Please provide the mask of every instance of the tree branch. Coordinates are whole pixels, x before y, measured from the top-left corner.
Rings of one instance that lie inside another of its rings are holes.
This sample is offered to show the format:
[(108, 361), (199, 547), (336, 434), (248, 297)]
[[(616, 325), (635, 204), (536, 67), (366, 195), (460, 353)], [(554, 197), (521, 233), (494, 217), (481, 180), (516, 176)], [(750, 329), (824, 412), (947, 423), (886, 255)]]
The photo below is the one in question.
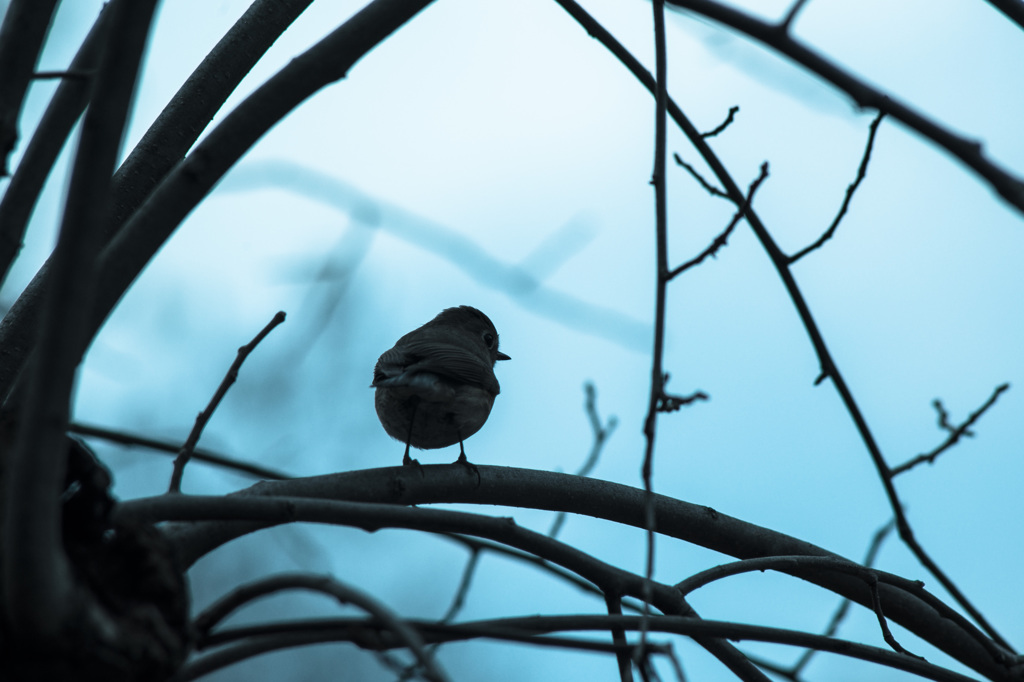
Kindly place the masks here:
[(970, 414), (964, 422), (956, 427), (952, 427), (946, 423), (946, 416), (939, 401), (935, 400), (936, 408), (940, 414), (940, 425), (950, 431), (949, 435), (943, 442), (930, 452), (919, 455), (892, 469), (890, 475), (894, 477), (909, 470), (924, 462), (933, 463), (938, 456), (959, 442), (961, 437), (972, 435), (969, 429), (987, 410), (995, 404), (1001, 394), (1011, 388), (1007, 382), (998, 386), (990, 397), (982, 406)]
[(58, 242), (54, 254), (54, 278), (42, 314), (36, 360), (30, 368), (25, 403), (21, 411), (17, 438), (5, 480), (5, 552), (2, 558), (4, 598), (13, 630), (44, 641), (57, 637), (73, 613), (89, 601), (78, 592), (62, 546), (59, 496), (64, 477), (66, 449), (65, 437), (76, 370), (81, 360), (95, 289), (94, 270), (108, 205), (106, 199), (156, 0), (118, 0), (112, 9), (111, 34), (100, 62), (97, 80), (85, 118), (71, 176)]
[(57, 4), (57, 0), (12, 0), (6, 10), (0, 30), (0, 177), (8, 175), (7, 160), (18, 138), (18, 122), (23, 102)]
[(239, 348), (235, 359), (221, 383), (205, 409), (197, 416), (195, 424), (184, 444), (175, 459), (169, 492), (174, 493), (180, 492), (181, 482), (185, 467), (192, 456), (203, 430), (216, 409), (230, 387), (237, 379), (240, 367), (251, 352), (274, 328), (285, 321), (285, 313), (280, 310), (265, 327), (247, 344)]
[(1020, 212), (1024, 214), (1024, 181), (985, 157), (981, 142), (959, 136), (891, 96), (875, 88), (792, 38), (785, 23), (772, 24), (712, 0), (667, 0), (668, 4), (697, 13), (749, 36), (819, 76), (850, 96), (861, 107), (872, 108), (891, 116), (953, 155), (985, 181), (1005, 200)]
[[(263, 482), (232, 497), (239, 498), (276, 495), (382, 502), (391, 505), (429, 504), (438, 502), (497, 505), (572, 512), (644, 529), (644, 491), (627, 486), (564, 474), (503, 467), (479, 466), (481, 481), (478, 488), (457, 465), (424, 465), (420, 474), (395, 467), (278, 482)], [(727, 516), (711, 509), (654, 494), (658, 533), (741, 559), (780, 555), (837, 556), (819, 547)], [(1014, 658), (947, 606), (941, 618), (934, 617), (941, 604), (924, 591), (910, 592), (882, 584), (880, 592), (887, 617), (982, 674), (999, 679)], [(188, 496), (175, 503), (176, 495), (122, 503), (114, 514), (149, 521), (170, 520), (167, 510), (174, 509), (176, 517), (197, 519), (195, 523), (171, 524), (165, 529), (186, 565), (229, 540), (267, 525), (263, 523), (201, 522), (211, 515)], [(870, 608), (870, 594), (861, 580), (834, 572), (810, 574), (802, 571), (798, 576)], [(289, 519), (282, 510), (278, 523)]]

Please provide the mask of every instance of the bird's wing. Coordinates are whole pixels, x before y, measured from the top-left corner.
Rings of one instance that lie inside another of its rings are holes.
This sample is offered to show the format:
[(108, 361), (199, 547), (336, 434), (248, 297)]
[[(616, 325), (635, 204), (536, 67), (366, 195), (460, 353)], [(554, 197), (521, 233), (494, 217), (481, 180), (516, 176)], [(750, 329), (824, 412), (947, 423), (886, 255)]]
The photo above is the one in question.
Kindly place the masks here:
[(483, 359), (460, 346), (440, 343), (432, 340), (422, 342), (414, 341), (404, 343), (401, 349), (392, 348), (381, 356), (374, 371), (374, 380), (375, 384), (382, 380), (419, 372), (429, 372), (459, 382), (479, 386), (495, 394), (499, 394), (500, 388), (492, 369)]

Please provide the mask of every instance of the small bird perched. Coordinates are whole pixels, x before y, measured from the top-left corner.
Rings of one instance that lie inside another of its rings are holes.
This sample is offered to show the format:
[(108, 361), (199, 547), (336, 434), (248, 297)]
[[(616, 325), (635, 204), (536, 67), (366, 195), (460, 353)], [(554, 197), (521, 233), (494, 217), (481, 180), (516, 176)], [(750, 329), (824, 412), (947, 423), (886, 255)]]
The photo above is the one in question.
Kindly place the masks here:
[(403, 465), (418, 464), (409, 454), (410, 445), (422, 449), (436, 449), (460, 443), (460, 454), (457, 462), (473, 467), (466, 458), (463, 441), (477, 432), (486, 421), (500, 389), (493, 370), (496, 361), (511, 358), (498, 350), (498, 335), (488, 316), (470, 306), (447, 308), (424, 325), (400, 338), (395, 346), (381, 355), (374, 369), (375, 407), (382, 426), (390, 436), (406, 444)]

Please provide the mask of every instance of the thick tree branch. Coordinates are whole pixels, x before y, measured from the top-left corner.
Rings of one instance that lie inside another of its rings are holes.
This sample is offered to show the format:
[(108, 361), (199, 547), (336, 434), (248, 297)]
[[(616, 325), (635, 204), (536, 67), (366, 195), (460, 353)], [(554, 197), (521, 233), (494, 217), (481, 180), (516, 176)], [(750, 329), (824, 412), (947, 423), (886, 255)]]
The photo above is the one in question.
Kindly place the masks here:
[(62, 545), (60, 503), (66, 456), (65, 436), (76, 369), (81, 360), (93, 302), (95, 265), (108, 208), (108, 190), (156, 0), (118, 0), (111, 10), (111, 40), (107, 41), (75, 158), (60, 234), (53, 258), (55, 273), (42, 315), (37, 361), (31, 365), (25, 403), (20, 415), (17, 438), (5, 480), (3, 584), (7, 615), (14, 631), (31, 638), (56, 638), (74, 611), (82, 606)]
[[(470, 503), (565, 511), (644, 528), (644, 491), (600, 480), (555, 473), (502, 467), (480, 466), (480, 486), (457, 465), (424, 465), (420, 474), (396, 467), (277, 482), (263, 482), (235, 496), (277, 495), (380, 502), (389, 504)], [(781, 555), (838, 556), (819, 547), (721, 514), (715, 510), (654, 494), (658, 533), (688, 542), (741, 559)], [(940, 619), (934, 616), (942, 604), (923, 591), (915, 593), (882, 584), (880, 592), (886, 616), (982, 674), (995, 679), (1004, 679), (1013, 657), (946, 606)], [(176, 519), (187, 513), (197, 522), (170, 525), (166, 529), (186, 564), (190, 564), (209, 551), (240, 535), (265, 527), (267, 523), (223, 522), (201, 522), (209, 513), (188, 496), (178, 503), (164, 497), (123, 503), (117, 512), (131, 518), (158, 520), (170, 518), (165, 510), (174, 509)], [(871, 594), (860, 579), (834, 572), (791, 572), (871, 609)]]
[(89, 32), (72, 61), (69, 69), (89, 74), (88, 78), (67, 78), (62, 81), (40, 120), (0, 201), (0, 285), (5, 280), (10, 267), (20, 250), (29, 219), (45, 182), (59, 154), (86, 105), (92, 84), (92, 76), (102, 47), (110, 12), (107, 5)]
[(0, 177), (8, 175), (7, 160), (18, 138), (18, 121), (25, 95), (57, 5), (57, 0), (12, 0), (8, 6), (0, 30)]

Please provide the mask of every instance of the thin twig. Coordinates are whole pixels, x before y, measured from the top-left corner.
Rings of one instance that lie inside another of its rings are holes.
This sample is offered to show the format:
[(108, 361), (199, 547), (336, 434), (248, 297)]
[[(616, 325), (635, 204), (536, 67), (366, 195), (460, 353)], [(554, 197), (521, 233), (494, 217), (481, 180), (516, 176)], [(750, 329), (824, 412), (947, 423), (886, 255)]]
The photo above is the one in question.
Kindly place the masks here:
[(884, 117), (885, 113), (880, 110), (869, 127), (869, 133), (864, 152), (854, 181), (847, 187), (844, 199), (834, 219), (829, 227), (815, 242), (789, 257), (789, 262), (794, 263), (808, 253), (822, 246), (827, 240), (831, 239), (847, 211), (852, 198), (860, 184), (864, 180), (875, 140), (878, 128)]
[(796, 17), (808, 0), (795, 0), (778, 26), (782, 32), (789, 32)]
[(736, 212), (725, 229), (717, 236), (707, 248), (695, 257), (672, 270), (668, 276), (670, 280), (702, 262), (709, 257), (717, 257), (717, 252), (726, 245), (728, 239), (732, 232), (746, 213), (760, 184), (768, 177), (768, 163), (766, 162), (761, 165), (759, 176), (750, 184), (744, 204)]
[(657, 416), (665, 394), (664, 386), (666, 379), (663, 367), (666, 298), (668, 279), (667, 208), (666, 169), (667, 135), (667, 58), (664, 10), (664, 0), (652, 0), (655, 50), (655, 140), (653, 176), (651, 183), (654, 187), (656, 223), (656, 278), (655, 323), (648, 408), (644, 426), (646, 444), (642, 467), (642, 476), (645, 494), (644, 524), (646, 533), (645, 581), (642, 596), (644, 603), (640, 632), (640, 645), (633, 660), (643, 669), (642, 663), (646, 657), (647, 625), (650, 614), (655, 547), (655, 518), (653, 496), (653, 463)]
[(883, 612), (881, 601), (878, 589), (878, 582), (877, 579), (870, 583), (872, 602), (872, 606), (875, 613), (885, 641), (895, 651), (924, 661), (924, 658), (916, 655), (905, 649), (893, 636)]
[[(868, 568), (873, 566), (883, 542), (895, 527), (895, 520), (890, 520), (875, 533), (870, 543), (864, 559), (862, 565)], [(849, 611), (851, 601), (844, 598), (836, 610), (822, 634), (829, 637), (833, 637)], [(794, 665), (791, 670), (790, 678), (795, 680), (817, 651), (813, 649), (807, 649)]]
[[(590, 452), (587, 458), (574, 475), (581, 476), (587, 476), (596, 465), (605, 444), (617, 425), (617, 418), (613, 415), (609, 417), (607, 423), (603, 423), (597, 411), (596, 400), (596, 389), (593, 383), (588, 381), (584, 384), (585, 398), (585, 411), (588, 417), (593, 433), (593, 441)], [(559, 512), (556, 516), (548, 533), (549, 537), (557, 537), (564, 523), (566, 516), (565, 512)]]
[(730, 199), (729, 194), (718, 188), (713, 186), (690, 164), (682, 159), (678, 153), (673, 154), (675, 162), (689, 172), (689, 173), (710, 195), (721, 198)]
[(194, 620), (194, 629), (199, 635), (198, 648), (203, 648), (205, 639), (209, 637), (209, 631), (218, 623), (239, 608), (255, 600), (282, 590), (299, 589), (312, 590), (334, 597), (340, 604), (351, 604), (364, 611), (382, 624), (398, 641), (399, 645), (409, 649), (419, 662), (427, 679), (437, 682), (445, 682), (448, 678), (427, 653), (418, 631), (382, 603), (360, 590), (351, 587), (332, 577), (289, 573), (264, 578), (237, 588), (210, 606)]
[[(612, 641), (616, 648), (616, 656), (619, 673), (620, 682), (633, 682), (632, 661), (628, 648), (628, 643), (623, 628), (612, 626), (611, 630)], [(622, 615), (622, 605), (620, 597), (606, 593), (605, 598), (608, 615)]]
[(0, 30), (0, 177), (7, 176), (7, 159), (18, 138), (18, 121), (34, 68), (42, 51), (47, 33), (58, 4), (57, 0), (14, 0), (6, 6)]
[[(136, 434), (75, 422), (68, 425), (68, 432), (94, 438), (98, 438), (130, 447), (135, 446), (143, 447), (160, 452), (175, 455), (181, 451), (181, 445), (167, 441), (159, 440)], [(218, 466), (267, 480), (286, 480), (292, 476), (263, 466), (235, 459), (206, 450), (196, 448), (192, 455), (195, 460)]]
[(448, 609), (440, 621), (446, 623), (451, 622), (462, 608), (464, 606), (466, 598), (478, 565), (481, 552), (479, 546), (470, 546), (470, 555), (464, 567), (462, 576), (456, 593)]
[[(725, 130), (734, 120), (736, 114), (739, 110), (739, 106), (734, 105), (729, 108), (727, 115), (724, 121), (715, 128), (713, 130), (701, 133), (701, 136), (706, 139), (717, 136)], [(676, 158), (677, 162), (681, 162), (677, 154)]]
[(203, 430), (216, 409), (230, 387), (237, 379), (239, 369), (244, 361), (256, 346), (277, 326), (285, 321), (285, 313), (280, 310), (265, 327), (247, 344), (239, 348), (236, 358), (207, 406), (197, 417), (192, 430), (175, 459), (169, 492), (174, 493), (180, 492), (181, 481), (185, 467), (192, 456)]
[(934, 404), (939, 414), (939, 427), (951, 432), (946, 440), (930, 452), (919, 455), (896, 467), (891, 469), (891, 476), (895, 476), (911, 469), (924, 462), (933, 463), (938, 456), (959, 442), (963, 436), (971, 437), (973, 434), (969, 429), (987, 410), (995, 404), (1001, 394), (1011, 388), (1007, 382), (998, 386), (986, 402), (976, 410), (960, 425), (952, 427), (948, 420), (948, 415), (945, 411), (940, 401), (936, 400)]
[(32, 78), (40, 80), (57, 79), (78, 79), (87, 80), (91, 78), (95, 75), (93, 71), (87, 70), (82, 70), (68, 69), (60, 71), (37, 71), (32, 74)]

